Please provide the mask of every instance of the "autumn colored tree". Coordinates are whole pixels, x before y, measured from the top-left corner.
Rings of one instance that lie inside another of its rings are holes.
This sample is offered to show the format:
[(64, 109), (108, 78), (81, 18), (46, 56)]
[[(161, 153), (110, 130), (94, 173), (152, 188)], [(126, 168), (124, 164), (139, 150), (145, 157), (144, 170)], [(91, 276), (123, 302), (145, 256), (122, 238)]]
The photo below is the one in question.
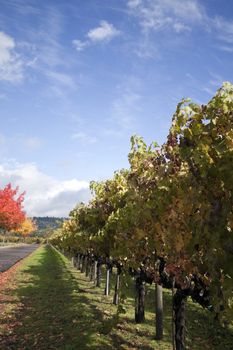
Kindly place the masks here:
[(18, 186), (14, 189), (13, 189), (11, 184), (9, 183), (4, 189), (0, 189), (0, 229), (8, 231), (14, 230), (18, 229), (25, 219), (25, 213), (23, 210), (23, 206), (22, 204), (24, 200), (24, 197), (25, 193), (18, 194)]
[(29, 235), (37, 229), (36, 223), (31, 219), (29, 218), (25, 218), (25, 219), (16, 231), (15, 229), (14, 231), (20, 234), (25, 237)]

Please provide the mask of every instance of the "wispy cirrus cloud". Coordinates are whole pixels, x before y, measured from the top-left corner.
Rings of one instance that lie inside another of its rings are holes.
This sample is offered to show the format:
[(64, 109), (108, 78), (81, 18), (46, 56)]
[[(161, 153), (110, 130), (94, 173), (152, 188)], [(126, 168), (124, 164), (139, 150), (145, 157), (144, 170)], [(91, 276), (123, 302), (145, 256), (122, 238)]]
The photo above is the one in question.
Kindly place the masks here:
[[(6, 154), (12, 148), (16, 148), (24, 153), (28, 151), (33, 152), (39, 150), (44, 144), (44, 140), (38, 136), (21, 134), (17, 134), (10, 136), (6, 136), (6, 134), (4, 134), (0, 133), (0, 142), (1, 150), (4, 150)], [(13, 118), (11, 122), (18, 122), (17, 118)]]
[(25, 63), (20, 55), (16, 50), (16, 44), (14, 38), (10, 36), (3, 32), (0, 32), (0, 80), (5, 81), (7, 81), (13, 83), (17, 83), (23, 80), (24, 75), (23, 74)]
[(97, 142), (97, 138), (93, 136), (88, 135), (86, 132), (78, 132), (73, 134), (72, 134), (71, 138), (74, 140), (76, 140), (80, 142), (84, 145), (93, 144)]
[(0, 31), (0, 81), (7, 81), (12, 83), (16, 83), (29, 80), (31, 76), (37, 74), (48, 79), (43, 81), (46, 83), (49, 78), (50, 86), (50, 95), (60, 96), (64, 94), (65, 89), (76, 87), (75, 81), (69, 72), (74, 60), (67, 53), (64, 47), (61, 43), (60, 37), (64, 29), (64, 17), (59, 9), (52, 6), (46, 5), (39, 9), (30, 1), (15, 0), (11, 0), (6, 4), (14, 13), (14, 11), (23, 18), (28, 15), (34, 15), (36, 26), (28, 30), (27, 22), (26, 20), (22, 30), (24, 35), (23, 40), (17, 40), (6, 33)]
[(221, 51), (229, 54), (233, 52), (233, 20), (221, 16), (209, 14), (208, 8), (204, 3), (199, 0), (128, 0), (127, 2), (128, 12), (130, 16), (137, 20), (143, 39), (143, 46), (141, 40), (135, 41), (135, 54), (142, 58), (148, 59), (159, 58), (157, 52), (162, 52), (159, 48), (162, 44), (159, 42), (149, 40), (153, 35), (153, 33), (161, 33), (177, 39), (182, 35), (191, 35), (191, 32), (197, 29), (208, 35), (212, 42), (216, 43), (212, 46)]
[(196, 0), (129, 0), (127, 4), (131, 14), (139, 19), (139, 23), (143, 30), (143, 31), (147, 32), (153, 30), (155, 31), (168, 29), (173, 30), (178, 33), (191, 30), (190, 25), (195, 22), (199, 22), (203, 19), (204, 15), (204, 11), (202, 7)]
[(118, 127), (119, 128), (124, 131), (131, 129), (135, 124), (136, 123), (135, 116), (136, 112), (138, 109), (138, 103), (141, 98), (141, 96), (137, 93), (131, 90), (126, 90), (118, 96), (113, 102), (112, 107), (112, 121), (116, 123)]
[(134, 9), (141, 5), (142, 5), (142, 0), (128, 0), (128, 3), (127, 4), (130, 9)]
[(233, 22), (232, 20), (230, 21), (222, 17), (218, 16), (210, 20), (213, 29), (216, 34), (218, 39), (228, 44), (229, 44), (233, 45)]
[(36, 4), (26, 0), (7, 0), (5, 5), (7, 5), (12, 11), (12, 9), (21, 15), (39, 15), (41, 14), (41, 10), (36, 6)]
[(232, 52), (233, 36), (233, 21), (220, 16), (216, 16), (214, 17), (208, 14), (207, 8), (204, 7), (203, 3), (197, 0), (128, 0), (127, 5), (131, 15), (138, 19), (139, 24), (145, 34), (154, 31), (162, 31), (171, 30), (178, 34), (185, 32), (190, 32), (194, 26), (198, 26), (210, 33), (215, 35), (215, 39), (224, 42), (229, 45), (219, 45), (218, 49), (228, 52)]
[(88, 42), (82, 42), (81, 40), (75, 39), (77, 40), (73, 40), (72, 43), (74, 47), (77, 51), (82, 51), (88, 46)]
[(30, 51), (33, 55), (27, 65), (38, 77), (42, 77), (44, 86), (44, 88), (40, 93), (47, 98), (65, 98), (69, 89), (73, 89), (77, 86), (74, 75), (71, 72), (75, 62), (72, 56), (66, 48), (61, 38), (65, 29), (65, 16), (59, 7), (44, 4), (40, 10), (43, 14), (43, 16), (37, 17), (37, 25), (31, 30), (26, 32), (24, 41), (20, 42), (20, 46), (26, 51)]
[(66, 54), (65, 49), (61, 44), (60, 39), (64, 29), (64, 16), (58, 8), (54, 7), (47, 5), (49, 6), (45, 6), (43, 13), (44, 13), (43, 17), (39, 21), (38, 28), (30, 33), (29, 38), (31, 42), (35, 45), (35, 54), (37, 58), (37, 63), (39, 67), (43, 66), (53, 68), (53, 69), (58, 66), (63, 66), (69, 65), (69, 61)]
[(72, 77), (68, 74), (55, 71), (45, 71), (46, 76), (52, 80), (54, 82), (59, 84), (70, 88), (74, 88), (75, 87), (75, 83)]
[(209, 82), (210, 85), (215, 87), (220, 88), (220, 87), (222, 84), (224, 80), (224, 78), (220, 75), (210, 71), (209, 70), (209, 74), (211, 78)]
[(107, 135), (119, 137), (125, 137), (126, 134), (130, 134), (134, 133), (138, 125), (138, 114), (141, 112), (140, 103), (142, 97), (140, 91), (141, 84), (140, 80), (132, 76), (127, 76), (123, 78), (122, 83), (117, 86), (116, 96), (111, 103), (109, 115), (111, 116), (107, 119), (108, 125), (103, 132)]
[(225, 46), (219, 45), (217, 48), (222, 51), (226, 52), (231, 53), (233, 52), (233, 46)]
[(213, 88), (207, 87), (203, 87), (203, 89), (202, 90), (208, 94), (212, 96), (215, 95), (215, 92)]

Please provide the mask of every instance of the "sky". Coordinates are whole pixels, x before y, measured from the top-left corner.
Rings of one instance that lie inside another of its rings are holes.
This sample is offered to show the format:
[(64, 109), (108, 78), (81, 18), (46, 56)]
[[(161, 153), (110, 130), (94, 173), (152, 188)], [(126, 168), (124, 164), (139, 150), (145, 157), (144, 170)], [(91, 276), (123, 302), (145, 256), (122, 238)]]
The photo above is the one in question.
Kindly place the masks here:
[(186, 96), (200, 104), (207, 103), (225, 81), (233, 82), (233, 2), (228, 0), (39, 0), (0, 0), (0, 189), (10, 182), (15, 186), (19, 186), (20, 191), (26, 191), (25, 208), (29, 216), (67, 216), (69, 212), (78, 202), (90, 200), (89, 181), (99, 181), (112, 177), (114, 171), (128, 166), (127, 156), (130, 149), (130, 136), (136, 134), (142, 136), (148, 144), (155, 141), (161, 144), (165, 141), (177, 103)]

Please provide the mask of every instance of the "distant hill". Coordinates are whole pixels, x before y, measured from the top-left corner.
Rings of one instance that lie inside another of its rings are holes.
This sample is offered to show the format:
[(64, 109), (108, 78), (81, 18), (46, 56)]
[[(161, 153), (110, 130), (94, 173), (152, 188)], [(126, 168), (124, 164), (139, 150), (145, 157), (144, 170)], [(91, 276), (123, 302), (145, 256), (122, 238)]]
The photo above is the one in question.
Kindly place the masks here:
[(37, 227), (37, 231), (35, 231), (33, 235), (37, 236), (41, 236), (46, 237), (51, 233), (51, 231), (59, 227), (66, 218), (56, 217), (33, 217), (33, 219), (36, 223)]

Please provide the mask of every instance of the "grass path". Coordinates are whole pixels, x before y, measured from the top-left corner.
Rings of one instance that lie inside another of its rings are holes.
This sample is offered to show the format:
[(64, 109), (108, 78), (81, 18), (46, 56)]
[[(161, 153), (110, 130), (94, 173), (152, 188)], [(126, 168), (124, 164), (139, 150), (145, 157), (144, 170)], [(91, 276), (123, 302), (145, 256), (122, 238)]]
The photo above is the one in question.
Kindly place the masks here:
[[(33, 349), (46, 350), (52, 349), (75, 350), (95, 349), (110, 350), (126, 349), (131, 350), (171, 350), (171, 343), (170, 334), (171, 328), (170, 295), (167, 291), (164, 296), (165, 300), (165, 331), (164, 340), (160, 342), (154, 341), (154, 300), (153, 289), (149, 288), (147, 294), (148, 305), (147, 303), (146, 323), (141, 325), (135, 325), (133, 318), (133, 296), (131, 286), (123, 291), (128, 297), (125, 305), (127, 313), (119, 316), (116, 312), (116, 308), (112, 303), (112, 296), (107, 297), (103, 296), (103, 289), (97, 288), (82, 274), (70, 266), (70, 262), (58, 252), (49, 247), (42, 247), (23, 261), (13, 279), (4, 290), (4, 310), (0, 322), (0, 350), (29, 350)], [(221, 349), (228, 350), (233, 350), (233, 333), (224, 329), (215, 327), (209, 314), (190, 302), (188, 312), (187, 349), (196, 350), (208, 349), (213, 350)]]

